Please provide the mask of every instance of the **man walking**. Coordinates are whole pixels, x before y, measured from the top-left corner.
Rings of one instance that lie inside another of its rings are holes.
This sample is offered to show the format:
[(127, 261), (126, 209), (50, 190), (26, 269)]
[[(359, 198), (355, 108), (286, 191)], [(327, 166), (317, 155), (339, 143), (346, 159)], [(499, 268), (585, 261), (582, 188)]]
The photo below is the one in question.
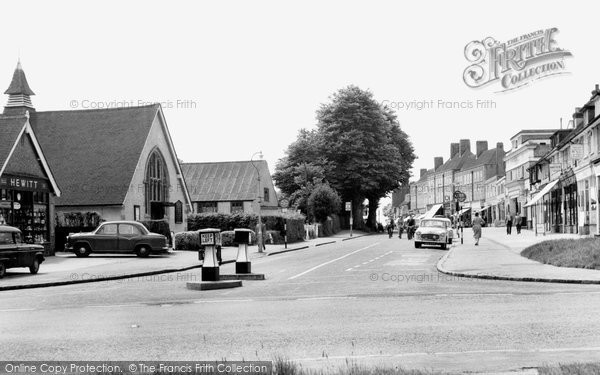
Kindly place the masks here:
[(508, 213), (507, 211), (505, 222), (506, 222), (506, 226), (507, 234), (510, 235), (511, 235), (512, 229), (512, 216), (509, 211)]
[(520, 214), (521, 213), (517, 213), (516, 217), (515, 218), (515, 225), (517, 230), (517, 234), (520, 234), (521, 232), (522, 222), (522, 218)]

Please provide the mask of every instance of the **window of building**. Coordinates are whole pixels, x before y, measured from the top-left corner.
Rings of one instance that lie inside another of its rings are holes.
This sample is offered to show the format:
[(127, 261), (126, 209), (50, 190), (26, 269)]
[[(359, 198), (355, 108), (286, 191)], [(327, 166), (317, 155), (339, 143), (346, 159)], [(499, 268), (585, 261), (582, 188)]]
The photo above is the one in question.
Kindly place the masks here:
[[(146, 171), (145, 184), (146, 203), (145, 210), (146, 214), (152, 208), (151, 202), (166, 202), (168, 198), (168, 190), (169, 182), (165, 163), (164, 159), (159, 151), (155, 150), (151, 154), (148, 160)], [(151, 216), (156, 216), (151, 213)]]
[(136, 205), (134, 207), (134, 219), (135, 221), (139, 221), (140, 219), (140, 206)]
[(197, 207), (197, 212), (200, 213), (216, 213), (217, 211), (217, 202), (198, 202)]
[(243, 203), (243, 201), (232, 201), (231, 204), (231, 213), (244, 212)]
[(264, 202), (269, 202), (270, 197), (268, 196), (270, 195), (269, 192), (269, 188), (264, 188), (263, 193), (264, 191)]
[(175, 223), (178, 224), (182, 223), (183, 221), (183, 205), (181, 201), (179, 199), (175, 204), (174, 208), (175, 212)]

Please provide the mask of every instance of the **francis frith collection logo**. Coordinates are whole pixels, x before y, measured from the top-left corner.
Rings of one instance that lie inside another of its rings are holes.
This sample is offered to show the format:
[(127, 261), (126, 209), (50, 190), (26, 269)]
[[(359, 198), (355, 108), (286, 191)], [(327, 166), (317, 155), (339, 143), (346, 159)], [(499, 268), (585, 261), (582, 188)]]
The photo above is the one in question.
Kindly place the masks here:
[(500, 42), (491, 37), (486, 38), (480, 41), (473, 41), (466, 45), (464, 52), (465, 57), (471, 64), (464, 70), (463, 79), (467, 86), (474, 88), (478, 88), (493, 84), (500, 84), (500, 92), (512, 90), (525, 86), (538, 79), (567, 73), (564, 59), (573, 55), (567, 50), (559, 48), (555, 38), (558, 31), (557, 27), (543, 30), (539, 30), (511, 39), (506, 42)]

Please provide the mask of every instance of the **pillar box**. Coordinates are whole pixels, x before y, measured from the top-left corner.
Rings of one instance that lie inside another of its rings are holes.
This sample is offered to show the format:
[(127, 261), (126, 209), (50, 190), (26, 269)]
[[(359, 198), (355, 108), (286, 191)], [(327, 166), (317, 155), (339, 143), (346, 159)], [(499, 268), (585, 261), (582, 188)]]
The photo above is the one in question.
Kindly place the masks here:
[(198, 231), (200, 242), (200, 247), (204, 249), (204, 260), (202, 268), (202, 272), (201, 281), (219, 281), (219, 266), (216, 254), (216, 249), (217, 245), (221, 245), (221, 234), (219, 229), (207, 228)]
[(251, 273), (251, 263), (248, 257), (248, 245), (250, 242), (252, 230), (248, 229), (234, 229), (234, 240), (238, 245), (238, 249), (236, 261), (236, 274), (246, 274)]

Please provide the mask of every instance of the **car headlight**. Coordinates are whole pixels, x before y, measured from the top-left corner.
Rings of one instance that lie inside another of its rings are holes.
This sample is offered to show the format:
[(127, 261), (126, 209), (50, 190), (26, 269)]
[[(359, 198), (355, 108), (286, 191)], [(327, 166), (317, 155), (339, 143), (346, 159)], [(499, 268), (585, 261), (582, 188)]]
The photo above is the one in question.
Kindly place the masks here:
[(415, 236), (420, 238), (421, 236), (421, 232), (417, 231), (416, 233), (415, 231)]

